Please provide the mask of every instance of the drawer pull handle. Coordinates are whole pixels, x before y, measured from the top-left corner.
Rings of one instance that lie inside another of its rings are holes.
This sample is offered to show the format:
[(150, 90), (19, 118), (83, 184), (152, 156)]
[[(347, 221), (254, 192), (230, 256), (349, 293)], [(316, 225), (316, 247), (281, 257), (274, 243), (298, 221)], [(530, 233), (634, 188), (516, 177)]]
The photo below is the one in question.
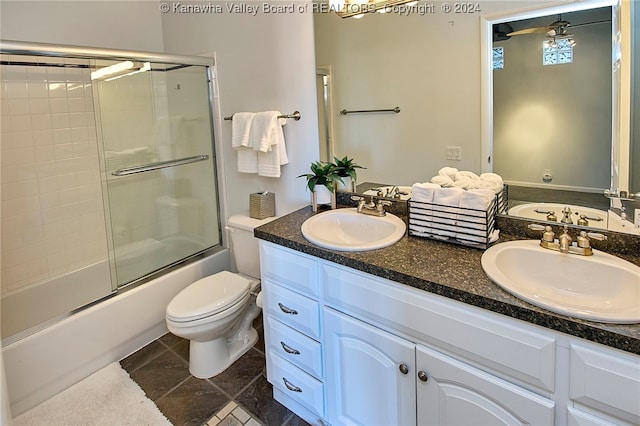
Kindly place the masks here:
[(427, 373), (423, 371), (419, 371), (418, 373), (418, 377), (420, 381), (426, 382), (428, 381), (428, 377)]
[(296, 315), (299, 313), (295, 310), (291, 309), (287, 307), (281, 303), (278, 303), (278, 305), (282, 311), (283, 312), (287, 314)]
[(290, 391), (297, 392), (302, 392), (302, 389), (292, 384), (284, 377), (282, 378), (285, 385)]
[(300, 352), (297, 350), (292, 348), (281, 341), (282, 342), (280, 342), (283, 348), (287, 353), (296, 355), (300, 355)]
[(399, 369), (402, 374), (408, 374), (409, 370), (408, 366), (407, 365), (403, 363), (404, 364), (400, 364)]

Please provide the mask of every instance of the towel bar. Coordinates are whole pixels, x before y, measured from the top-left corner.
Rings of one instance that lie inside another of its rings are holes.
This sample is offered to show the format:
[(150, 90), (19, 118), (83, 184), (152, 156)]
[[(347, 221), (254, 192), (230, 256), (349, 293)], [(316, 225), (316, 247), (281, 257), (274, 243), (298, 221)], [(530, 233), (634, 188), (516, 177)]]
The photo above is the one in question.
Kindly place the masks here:
[[(295, 121), (299, 121), (301, 117), (301, 115), (299, 111), (293, 111), (295, 112), (291, 114), (279, 115), (278, 118), (284, 118), (288, 119), (291, 118), (295, 120)], [(224, 120), (230, 121), (233, 120), (233, 114), (232, 116), (224, 117)]]
[(381, 112), (391, 112), (400, 113), (400, 110), (401, 111), (399, 107), (394, 107), (396, 108), (389, 109), (385, 109), (365, 110), (354, 110), (350, 111), (345, 109), (341, 110), (340, 113), (341, 115), (345, 115), (353, 113), (360, 113)]

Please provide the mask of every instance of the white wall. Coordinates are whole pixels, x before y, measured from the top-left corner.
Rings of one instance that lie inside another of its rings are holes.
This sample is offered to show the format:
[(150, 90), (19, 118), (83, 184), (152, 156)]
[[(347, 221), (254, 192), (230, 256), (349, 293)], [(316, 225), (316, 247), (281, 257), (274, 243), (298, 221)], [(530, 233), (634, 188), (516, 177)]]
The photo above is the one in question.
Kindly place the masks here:
[(2, 39), (9, 40), (62, 44), (131, 50), (141, 50), (161, 52), (163, 50), (160, 17), (157, 11), (157, 3), (148, 1), (4, 1), (0, 2), (0, 35)]
[[(185, 54), (216, 53), (220, 105), (223, 118), (236, 112), (247, 111), (277, 110), (287, 114), (299, 110), (302, 117), (300, 121), (289, 120), (284, 129), (289, 161), (282, 169), (282, 176), (277, 179), (236, 172), (236, 154), (231, 147), (231, 121), (222, 121), (220, 137), (223, 147), (228, 215), (248, 210), (250, 193), (265, 190), (276, 192), (276, 215), (282, 215), (309, 203), (310, 199), (303, 180), (295, 177), (308, 171), (311, 162), (319, 158), (315, 85), (315, 70), (312, 14), (299, 12), (267, 14), (261, 11), (254, 16), (248, 13), (230, 13), (225, 8), (222, 13), (176, 13), (172, 11), (161, 16), (166, 52)], [(236, 4), (263, 5), (258, 0)], [(307, 1), (297, 1), (293, 5), (304, 5)]]

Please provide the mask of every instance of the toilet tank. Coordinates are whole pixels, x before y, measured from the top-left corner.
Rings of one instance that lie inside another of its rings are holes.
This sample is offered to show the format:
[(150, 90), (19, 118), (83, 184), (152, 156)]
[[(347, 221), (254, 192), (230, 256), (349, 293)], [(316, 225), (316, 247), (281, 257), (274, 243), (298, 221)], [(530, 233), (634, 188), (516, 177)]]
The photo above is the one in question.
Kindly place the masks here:
[(247, 215), (238, 214), (230, 217), (227, 222), (227, 228), (231, 243), (231, 252), (237, 272), (255, 278), (260, 278), (260, 269), (259, 256), (258, 239), (254, 237), (254, 229), (277, 218), (273, 217), (260, 220), (251, 218)]

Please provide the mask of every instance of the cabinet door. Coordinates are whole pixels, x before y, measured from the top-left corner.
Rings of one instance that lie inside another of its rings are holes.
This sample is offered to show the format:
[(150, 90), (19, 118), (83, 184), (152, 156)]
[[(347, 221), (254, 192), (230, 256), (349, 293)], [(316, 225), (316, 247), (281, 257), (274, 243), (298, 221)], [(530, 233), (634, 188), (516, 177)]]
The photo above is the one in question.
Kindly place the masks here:
[(416, 414), (415, 403), (415, 344), (362, 322), (327, 308), (324, 309), (326, 378), (325, 386), (328, 423), (335, 425), (415, 425)]
[(526, 425), (552, 425), (554, 420), (554, 402), (461, 362), (434, 350), (418, 345), (416, 352), (416, 364), (418, 371), (417, 389), (418, 425)]

